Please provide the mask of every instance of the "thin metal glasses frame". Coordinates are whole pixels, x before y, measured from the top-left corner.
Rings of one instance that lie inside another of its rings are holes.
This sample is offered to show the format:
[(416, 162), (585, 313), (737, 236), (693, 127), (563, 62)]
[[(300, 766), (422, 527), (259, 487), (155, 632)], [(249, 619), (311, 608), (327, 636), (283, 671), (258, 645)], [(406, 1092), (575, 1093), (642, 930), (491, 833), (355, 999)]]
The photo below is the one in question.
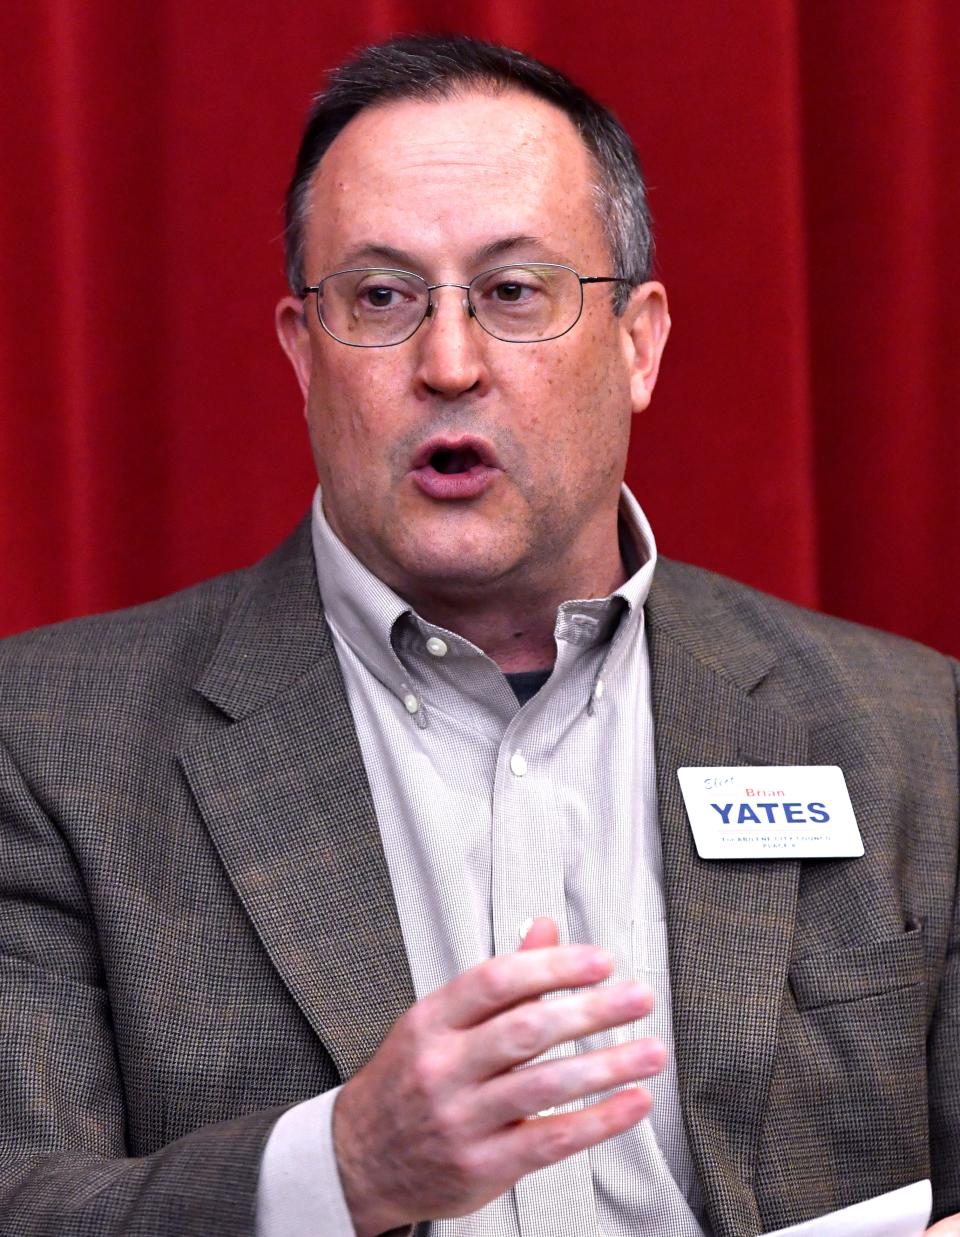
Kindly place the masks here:
[[(629, 283), (628, 278), (612, 276), (580, 276), (578, 272), (565, 264), (540, 262), (534, 263), (519, 262), (491, 268), (479, 273), (468, 284), (450, 283), (429, 284), (423, 277), (414, 272), (398, 268), (378, 267), (349, 268), (331, 273), (313, 285), (305, 285), (300, 292), (301, 299), (313, 293), (318, 320), (325, 333), (344, 346), (359, 348), (393, 347), (408, 341), (433, 314), (435, 306), (432, 296), (434, 291), (447, 287), (465, 291), (467, 313), (488, 335), (502, 342), (527, 344), (545, 342), (561, 337), (573, 329), (580, 319), (583, 309), (583, 286), (587, 284), (614, 283)], [(471, 297), (471, 290), (476, 283), (502, 270), (517, 270), (525, 267), (554, 269), (569, 271), (577, 280), (580, 286), (580, 301), (575, 318), (562, 332), (533, 339), (511, 339), (495, 334), (478, 315)], [(368, 273), (411, 277), (423, 283), (427, 294), (427, 302), (423, 315), (411, 331), (400, 339), (384, 343), (355, 343), (343, 339), (332, 331), (323, 318), (320, 307), (320, 297), (324, 283), (340, 275)]]

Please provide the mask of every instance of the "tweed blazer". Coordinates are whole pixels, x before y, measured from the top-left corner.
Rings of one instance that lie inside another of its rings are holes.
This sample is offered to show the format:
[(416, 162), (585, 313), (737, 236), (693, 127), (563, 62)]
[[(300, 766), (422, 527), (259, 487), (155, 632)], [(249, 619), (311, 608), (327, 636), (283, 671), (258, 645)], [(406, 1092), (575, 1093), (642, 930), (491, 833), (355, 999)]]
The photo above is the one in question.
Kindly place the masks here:
[[(252, 1233), (259, 1158), (272, 1124), (284, 1109), (356, 1072), (413, 998), (398, 918), (355, 731), (316, 586), (307, 524), (263, 563), (143, 607), (39, 630), (0, 643), (0, 1234), (233, 1236)], [(748, 1237), (932, 1175), (937, 1215), (960, 1209), (960, 971), (956, 909), (958, 846), (957, 665), (911, 643), (803, 611), (702, 571), (661, 560), (647, 608), (679, 1087), (688, 1134), (711, 1223), (718, 1237)], [(682, 765), (837, 764), (844, 770), (866, 848), (862, 859), (702, 862), (694, 850), (675, 772)]]

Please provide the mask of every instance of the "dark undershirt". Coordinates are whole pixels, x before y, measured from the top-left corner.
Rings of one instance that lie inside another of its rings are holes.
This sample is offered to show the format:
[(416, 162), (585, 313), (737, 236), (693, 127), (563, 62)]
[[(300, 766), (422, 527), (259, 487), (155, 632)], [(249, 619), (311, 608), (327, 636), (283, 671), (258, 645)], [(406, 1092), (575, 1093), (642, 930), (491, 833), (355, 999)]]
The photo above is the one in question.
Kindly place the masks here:
[(505, 676), (521, 706), (528, 702), (540, 689), (548, 681), (553, 669), (547, 669), (524, 672), (507, 673)]

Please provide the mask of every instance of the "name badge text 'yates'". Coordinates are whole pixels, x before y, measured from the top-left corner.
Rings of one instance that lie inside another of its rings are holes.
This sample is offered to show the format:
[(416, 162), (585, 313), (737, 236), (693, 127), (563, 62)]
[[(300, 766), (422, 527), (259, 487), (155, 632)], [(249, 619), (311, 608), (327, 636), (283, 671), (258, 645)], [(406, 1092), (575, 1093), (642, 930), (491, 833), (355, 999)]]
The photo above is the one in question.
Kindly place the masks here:
[(863, 845), (842, 772), (838, 766), (681, 767), (678, 777), (699, 856), (710, 859), (857, 857), (863, 855)]

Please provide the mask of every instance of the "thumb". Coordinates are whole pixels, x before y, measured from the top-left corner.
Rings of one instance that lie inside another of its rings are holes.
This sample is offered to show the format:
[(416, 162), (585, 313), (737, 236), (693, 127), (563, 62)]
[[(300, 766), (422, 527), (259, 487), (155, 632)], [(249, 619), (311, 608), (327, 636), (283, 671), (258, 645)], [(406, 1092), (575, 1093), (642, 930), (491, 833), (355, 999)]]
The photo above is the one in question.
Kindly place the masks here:
[(940, 1221), (926, 1230), (927, 1237), (960, 1237), (960, 1214), (956, 1214)]
[(556, 922), (548, 917), (538, 917), (533, 922), (524, 937), (519, 948), (523, 950), (535, 949), (553, 946), (559, 944), (559, 932)]

